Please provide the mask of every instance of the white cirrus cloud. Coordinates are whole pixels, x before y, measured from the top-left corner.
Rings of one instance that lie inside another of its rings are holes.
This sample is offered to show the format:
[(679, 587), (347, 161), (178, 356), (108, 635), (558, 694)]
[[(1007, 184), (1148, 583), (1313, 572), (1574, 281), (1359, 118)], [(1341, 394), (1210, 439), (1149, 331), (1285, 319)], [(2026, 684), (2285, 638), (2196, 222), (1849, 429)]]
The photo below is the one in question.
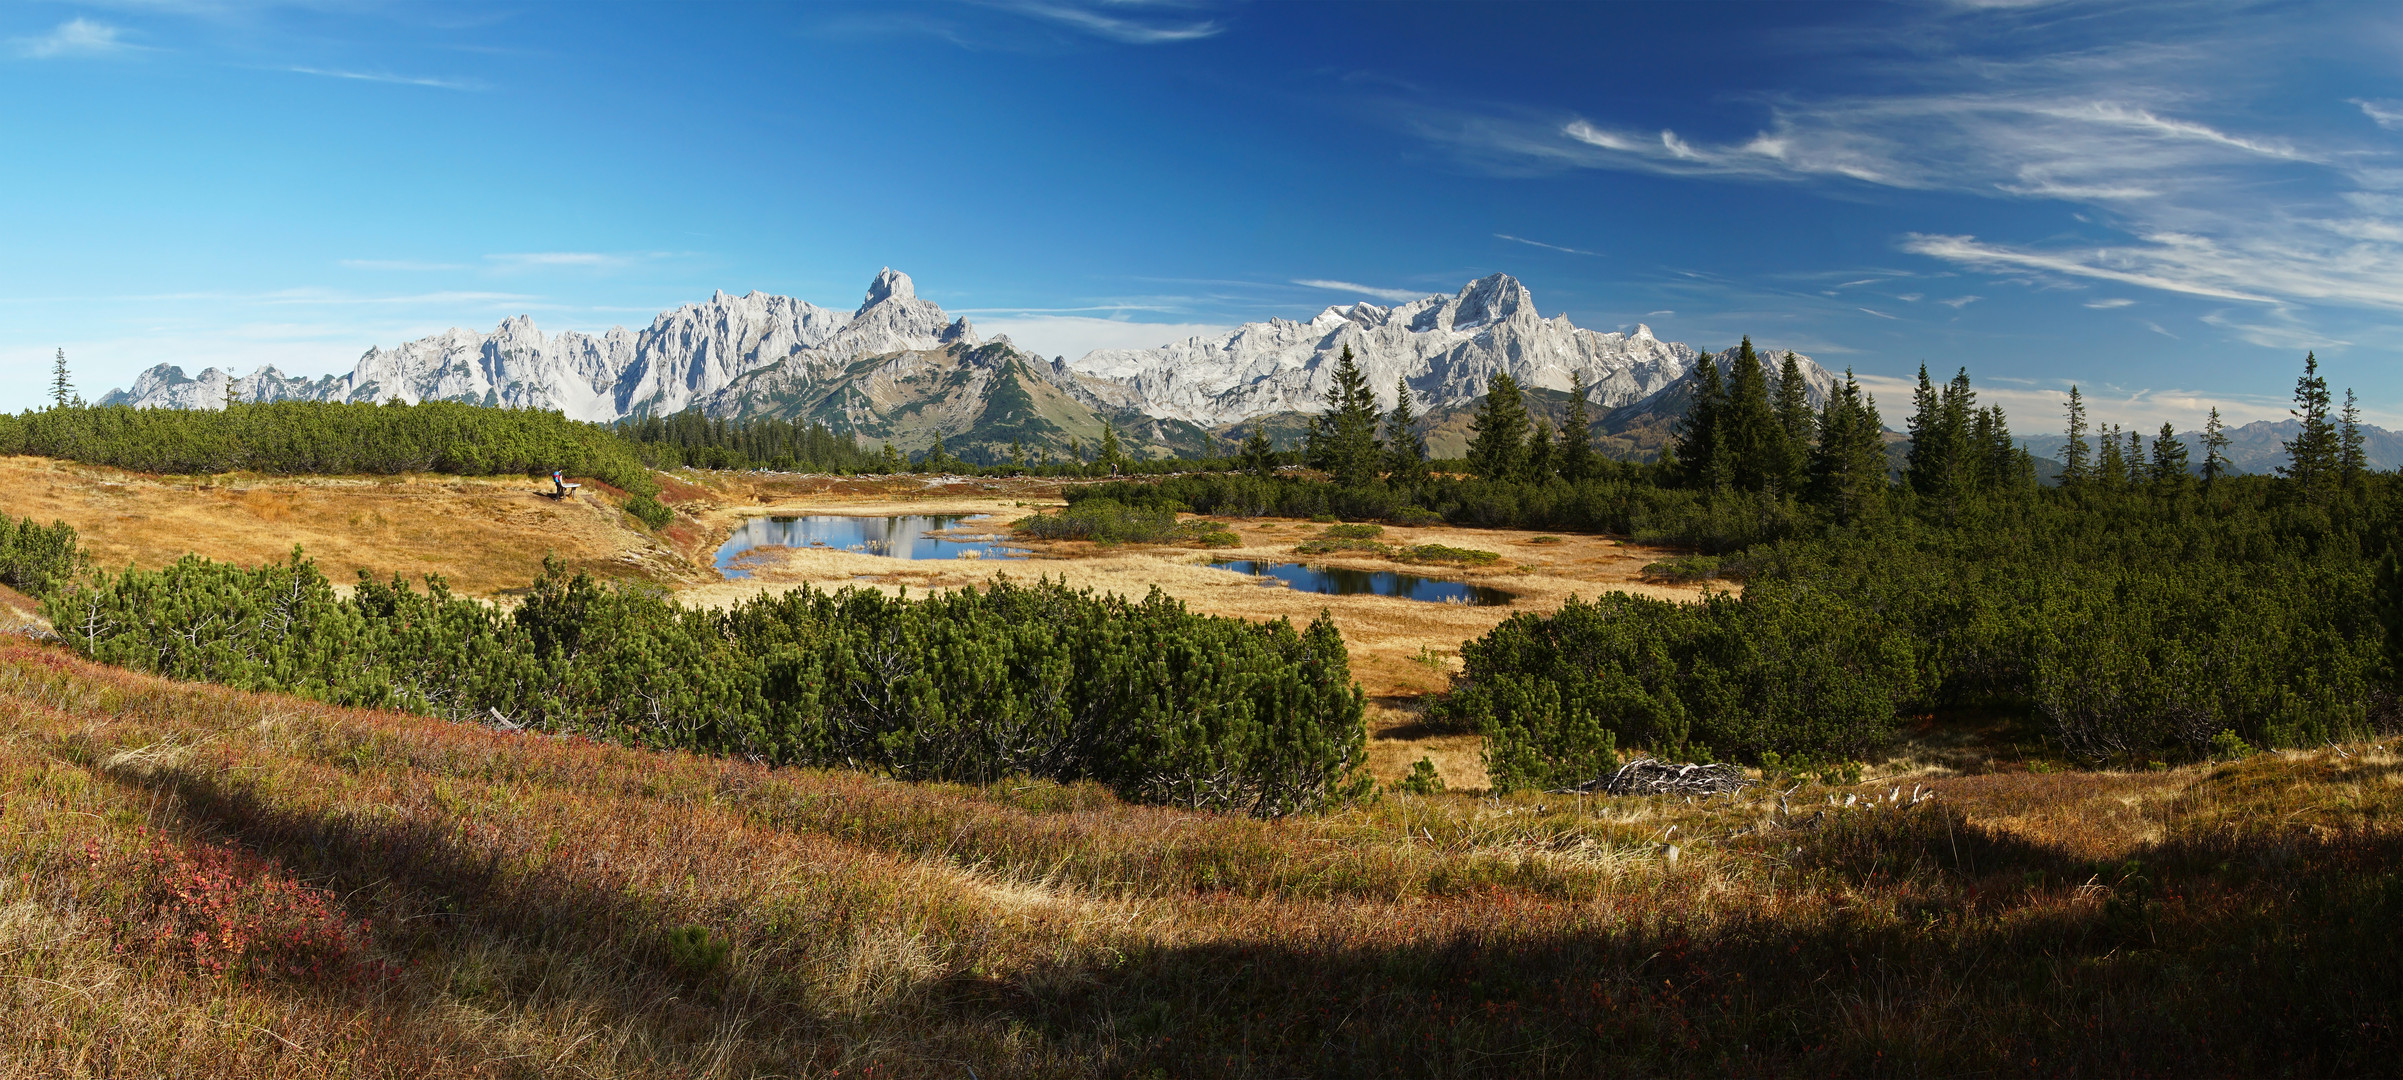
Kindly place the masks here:
[(486, 87), (480, 80), (451, 78), (401, 75), (387, 72), (377, 72), (295, 66), (283, 69), (292, 73), (345, 80), (456, 90), (481, 90)]
[(1958, 310), (1985, 298), (1977, 295), (1964, 295), (1937, 301)]
[(1575, 255), (1599, 257), (1600, 253), (1592, 251), (1552, 244), (1503, 233), (1494, 233), (1495, 238), (1524, 245)]
[(2372, 121), (2378, 126), (2390, 130), (2403, 130), (2403, 101), (2357, 99), (2349, 99)]
[[(1164, 44), (1210, 38), (1223, 32), (1223, 26), (1212, 19), (1168, 24), (1108, 13), (1075, 3), (1020, 0), (999, 5), (1006, 10), (1051, 22), (1125, 44)], [(1123, 10), (1133, 5), (1119, 4), (1110, 6)]]
[(2104, 310), (2127, 307), (2132, 305), (2136, 302), (2127, 298), (2102, 298), (2086, 302), (2083, 306), (2089, 309)]
[(10, 43), (18, 56), (31, 59), (41, 59), (118, 54), (143, 48), (126, 40), (121, 28), (78, 17), (60, 24), (47, 35), (13, 38)]
[(1293, 279), (1292, 284), (1311, 288), (1355, 294), (1398, 303), (1422, 298), (1431, 294), (1423, 290), (1382, 288), (1337, 280), (1321, 279)]
[[(2209, 280), (2219, 268), (2191, 259), (2180, 260), (2174, 243), (2145, 248), (2128, 246), (2099, 248), (2070, 252), (2033, 251), (1980, 242), (1973, 236), (1912, 234), (1906, 234), (1902, 248), (1911, 252), (1958, 263), (1996, 269), (2030, 269), (2098, 279), (2199, 296), (2262, 303), (2275, 303), (2275, 299)], [(2155, 266), (2172, 271), (2201, 270), (2206, 281), (2148, 271)]]
[[(2261, 65), (2265, 51), (2304, 57), (2357, 37), (2378, 18), (2287, 19), (2230, 7), (2138, 40), (2085, 36), (2047, 14), (1983, 7), (1973, 15), (1907, 12), (1877, 29), (1826, 37), (1825, 63), (1841, 62), (1886, 92), (1827, 94), (1775, 90), (1724, 97), (1719, 111), (1666, 127), (1633, 115), (1605, 116), (1516, 105), (1388, 99), (1378, 109), (1388, 122), (1452, 153), (1461, 164), (1501, 175), (1536, 175), (1589, 168), (1724, 182), (1813, 186), (1850, 200), (1863, 188), (1944, 192), (1991, 200), (2059, 204), (2086, 235), (1949, 235), (1966, 229), (1929, 229), (1898, 238), (1905, 251), (2042, 289), (2095, 281), (2208, 299), (2285, 306), (2303, 332), (2303, 306), (2403, 310), (2403, 157), (2390, 142), (2342, 125), (2269, 122), (2263, 116), (2306, 116)], [(2382, 128), (2403, 131), (2403, 101), (2362, 97), (2350, 105)], [(2248, 340), (2272, 337), (2273, 325), (2253, 320), (2221, 327)]]

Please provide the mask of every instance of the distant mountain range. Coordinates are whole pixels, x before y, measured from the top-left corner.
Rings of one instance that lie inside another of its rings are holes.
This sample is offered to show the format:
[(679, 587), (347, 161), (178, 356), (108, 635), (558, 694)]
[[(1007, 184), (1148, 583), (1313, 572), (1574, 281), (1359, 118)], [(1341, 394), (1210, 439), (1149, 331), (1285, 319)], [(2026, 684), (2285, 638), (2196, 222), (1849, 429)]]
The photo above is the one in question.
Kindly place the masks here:
[[(1638, 326), (1631, 333), (1597, 332), (1539, 316), (1529, 290), (1505, 273), (1390, 308), (1364, 302), (1327, 308), (1308, 321), (1275, 319), (1145, 350), (1099, 350), (1073, 361), (1029, 356), (1003, 337), (982, 341), (971, 324), (916, 296), (909, 276), (886, 268), (871, 283), (862, 306), (848, 315), (784, 296), (724, 294), (660, 314), (645, 330), (543, 335), (525, 315), (505, 320), (489, 334), (458, 329), (367, 354), (345, 375), (291, 377), (265, 366), (242, 378), (211, 367), (194, 377), (163, 363), (101, 401), (140, 407), (221, 408), (225, 402), (438, 400), (558, 410), (574, 418), (603, 422), (693, 409), (726, 420), (771, 417), (809, 422), (914, 452), (941, 440), (972, 460), (1018, 444), (1058, 452), (1074, 440), (1090, 446), (1111, 423), (1132, 447), (1155, 455), (1207, 453), (1256, 423), (1290, 439), (1322, 405), (1338, 355), (1348, 346), (1387, 408), (1397, 380), (1406, 381), (1429, 419), (1429, 448), (1441, 457), (1466, 447), (1469, 417), (1497, 374), (1507, 372), (1527, 390), (1532, 411), (1558, 424), (1575, 375), (1582, 374), (1592, 415), (1624, 416), (1629, 436), (1603, 421), (1594, 426), (1607, 448), (1632, 457), (1655, 453), (1705, 354)], [(1834, 378), (1820, 366), (1801, 357), (1811, 402), (1821, 404)], [(1724, 372), (1738, 354), (1732, 348), (1711, 356)], [(1759, 353), (1773, 368), (1784, 352), (1764, 347)]]

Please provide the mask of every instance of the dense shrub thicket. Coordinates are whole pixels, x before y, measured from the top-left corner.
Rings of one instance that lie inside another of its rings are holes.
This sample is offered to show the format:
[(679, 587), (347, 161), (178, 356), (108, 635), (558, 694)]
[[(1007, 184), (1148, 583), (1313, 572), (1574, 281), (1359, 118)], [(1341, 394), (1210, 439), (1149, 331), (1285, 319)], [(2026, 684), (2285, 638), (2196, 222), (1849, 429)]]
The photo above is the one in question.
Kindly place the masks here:
[(273, 474), (386, 474), (432, 472), (466, 475), (543, 475), (555, 470), (602, 481), (632, 494), (636, 502), (654, 505), (657, 487), (634, 447), (605, 426), (569, 420), (557, 412), (484, 407), (450, 402), (378, 405), (353, 403), (281, 402), (266, 404), (236, 404), (220, 410), (142, 409), (120, 406), (69, 406), (0, 417), (0, 454), (34, 454), (151, 473), (202, 474), (243, 471)]
[(2249, 476), (2153, 489), (2037, 491), (1946, 506), (1902, 492), (1878, 518), (1746, 549), (1739, 557), (1744, 590), (1692, 606), (1611, 596), (1545, 617), (1522, 615), (1462, 650), (1466, 665), (1444, 708), (1489, 735), (1497, 785), (1546, 785), (1593, 768), (1616, 744), (1761, 761), (1856, 757), (1885, 739), (1898, 712), (1981, 706), (2033, 716), (2062, 752), (2087, 760), (2129, 763), (2204, 752), (2223, 731), (2259, 746), (2308, 746), (2397, 727), (2395, 660), (2382, 622), (2397, 604), (2374, 571), (2403, 534), (2403, 481), (2368, 475), (2321, 506), (2299, 501), (2283, 480)]
[(181, 678), (302, 694), (341, 704), (401, 708), (454, 718), (487, 718), (644, 746), (741, 755), (771, 763), (851, 766), (904, 778), (985, 782), (1013, 775), (1097, 780), (1134, 799), (1279, 817), (1333, 798), (1363, 757), (1365, 707), (1337, 629), (1324, 616), (1305, 629), (1196, 615), (1156, 591), (1142, 602), (998, 579), (989, 587), (916, 600), (888, 598), (872, 590), (800, 591), (748, 601), (724, 612), (685, 608), (641, 589), (607, 588), (549, 567), (514, 613), (450, 595), (437, 577), (422, 590), (365, 577), (347, 600), (296, 550), (290, 560), (249, 570), (188, 557), (162, 570), (98, 575), (45, 601), (45, 613), (77, 651), (102, 661)]
[(2217, 414), (2205, 422), (2204, 461), (2195, 463), (2167, 425), (2156, 439), (2089, 423), (2073, 389), (2059, 486), (2044, 488), (1998, 407), (1979, 408), (1966, 372), (1940, 385), (1921, 372), (1899, 470), (1886, 452), (1876, 405), (1849, 376), (1813, 411), (1792, 357), (1776, 375), (1745, 346), (1727, 373), (1700, 367), (1691, 408), (1662, 462), (1641, 467), (1594, 458), (1572, 425), (1558, 440), (1526, 417), (1514, 387), (1500, 378), (1480, 409), (1468, 478), (1429, 476), (1406, 428), (1378, 443), (1373, 401), (1339, 375), (1312, 452), (1328, 479), (1276, 475), (1271, 468), (1086, 487), (1068, 498), (1187, 507), (1199, 512), (1616, 532), (1704, 553), (1666, 572), (1743, 582), (1743, 592), (1693, 607), (1611, 596), (1546, 617), (1520, 616), (1463, 649), (1465, 667), (1440, 711), (1487, 734), (1490, 771), (1504, 789), (1591, 778), (1623, 745), (1676, 754), (1797, 763), (1858, 757), (1887, 739), (1898, 713), (1970, 705), (2034, 717), (2062, 752), (2090, 761), (2136, 762), (2202, 752), (2215, 743), (2297, 746), (2398, 726), (2394, 686), (2403, 636), (2403, 568), (2391, 570), (2403, 530), (2403, 480), (2365, 468), (2359, 429), (2307, 358), (2295, 397), (2301, 429), (2278, 476), (2230, 476)]
[(1611, 594), (1594, 603), (1573, 599), (1552, 616), (1518, 614), (1485, 636), (1462, 646), (1466, 672), (1441, 707), (1486, 734), (1488, 771), (1496, 790), (1538, 789), (1591, 780), (1616, 767), (1618, 746), (1639, 745), (1710, 760), (1721, 747), (1748, 759), (1805, 761), (1860, 758), (1886, 738), (1898, 705), (1914, 695), (1914, 644), (1902, 630), (1822, 592), (1758, 587), (1741, 600), (1721, 592), (1696, 605)]
[(84, 566), (86, 559), (73, 528), (61, 520), (44, 527), (29, 518), (14, 522), (0, 514), (0, 582), (38, 598), (69, 581)]
[(1209, 546), (1232, 546), (1239, 542), (1231, 531), (1210, 521), (1179, 521), (1175, 508), (1156, 504), (1131, 507), (1106, 498), (1079, 500), (1059, 512), (1028, 516), (1013, 523), (1014, 530), (1025, 536), (1041, 539), (1085, 540), (1103, 544), (1134, 543), (1158, 544), (1186, 542)]

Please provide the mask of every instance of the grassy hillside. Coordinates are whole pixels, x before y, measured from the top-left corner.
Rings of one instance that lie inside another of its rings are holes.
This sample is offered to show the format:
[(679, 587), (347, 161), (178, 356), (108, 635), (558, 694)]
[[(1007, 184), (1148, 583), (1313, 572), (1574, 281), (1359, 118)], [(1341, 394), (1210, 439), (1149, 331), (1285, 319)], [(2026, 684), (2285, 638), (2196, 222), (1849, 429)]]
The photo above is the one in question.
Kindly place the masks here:
[(957, 343), (940, 349), (891, 353), (860, 358), (832, 377), (818, 378), (790, 359), (741, 376), (711, 408), (714, 418), (736, 421), (772, 419), (819, 425), (855, 438), (870, 450), (887, 441), (904, 453), (920, 454), (942, 439), (947, 452), (980, 464), (1008, 461), (1014, 443), (1031, 457), (1047, 453), (1063, 461), (1074, 444), (1089, 458), (1102, 440), (1105, 423), (1118, 425), (1127, 450), (1154, 457), (1199, 456), (1209, 449), (1205, 433), (1191, 424), (1151, 419), (1131, 410), (1097, 409), (1034, 373), (1031, 360), (1003, 341), (976, 347)]
[(2341, 1073), (2391, 1070), (2403, 1021), (2403, 954), (2390, 930), (2403, 911), (2403, 760), (2369, 744), (2144, 773), (1997, 773), (1917, 783), (1907, 779), (1701, 803), (1635, 798), (1405, 796), (1282, 824), (1122, 804), (1092, 787), (911, 785), (489, 730), (143, 677), (0, 637), (0, 1061), (29, 1074), (287, 1076), (1593, 1075), (1615, 1073)]

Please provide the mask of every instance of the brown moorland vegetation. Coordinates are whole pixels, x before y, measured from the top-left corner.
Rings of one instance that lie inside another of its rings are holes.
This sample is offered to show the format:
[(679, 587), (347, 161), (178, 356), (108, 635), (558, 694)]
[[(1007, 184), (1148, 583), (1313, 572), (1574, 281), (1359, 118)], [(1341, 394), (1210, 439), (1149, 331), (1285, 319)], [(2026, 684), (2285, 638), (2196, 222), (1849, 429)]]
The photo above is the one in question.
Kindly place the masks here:
[(480, 729), (153, 678), (85, 663), (58, 649), (0, 636), (0, 1057), (13, 1073), (92, 1076), (1593, 1075), (1616, 1073), (2324, 1074), (2392, 1071), (2403, 1014), (2403, 873), (2403, 758), (2372, 743), (2139, 773), (1991, 773), (1907, 783), (1717, 799), (1395, 796), (1321, 817), (1268, 822), (1126, 805), (1091, 787), (913, 785)]

